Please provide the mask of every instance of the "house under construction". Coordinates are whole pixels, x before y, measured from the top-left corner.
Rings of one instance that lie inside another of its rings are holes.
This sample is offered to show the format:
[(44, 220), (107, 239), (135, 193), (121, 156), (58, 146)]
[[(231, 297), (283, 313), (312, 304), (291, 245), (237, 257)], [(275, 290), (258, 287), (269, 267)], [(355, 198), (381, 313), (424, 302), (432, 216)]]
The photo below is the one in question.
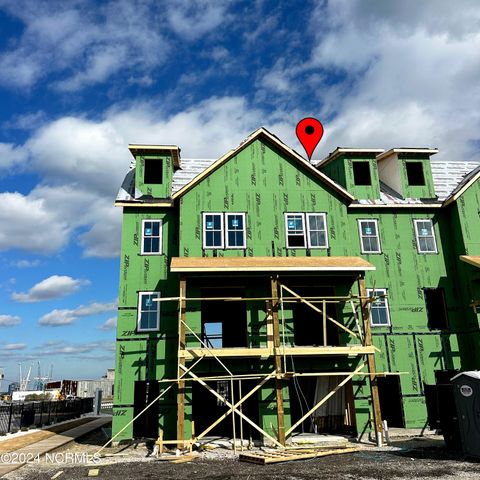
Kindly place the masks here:
[(177, 145), (129, 145), (133, 160), (115, 203), (124, 210), (117, 338), (113, 433), (116, 441), (140, 437), (158, 438), (181, 446), (211, 435), (268, 440), (279, 447), (297, 432), (362, 434), (372, 430), (380, 434), (383, 418), (393, 427), (426, 427), (425, 386), (449, 378), (460, 369), (476, 369), (480, 364), (480, 336), (477, 309), (480, 298), (480, 198), (479, 165), (472, 162), (449, 162), (430, 159), (438, 151), (430, 148), (360, 149), (340, 147), (315, 166), (263, 128), (257, 129), (241, 145), (217, 160), (181, 159)]

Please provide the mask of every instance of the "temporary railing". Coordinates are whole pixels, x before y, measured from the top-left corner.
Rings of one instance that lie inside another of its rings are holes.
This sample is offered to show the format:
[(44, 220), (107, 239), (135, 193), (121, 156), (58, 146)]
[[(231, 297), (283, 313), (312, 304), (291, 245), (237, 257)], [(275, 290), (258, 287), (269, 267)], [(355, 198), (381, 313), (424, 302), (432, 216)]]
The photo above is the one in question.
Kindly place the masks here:
[(46, 401), (13, 403), (0, 405), (0, 434), (4, 434), (17, 431), (23, 428), (28, 428), (33, 426), (40, 427), (79, 417), (83, 414), (93, 412), (93, 398), (83, 398), (81, 399), (75, 399), (59, 401)]

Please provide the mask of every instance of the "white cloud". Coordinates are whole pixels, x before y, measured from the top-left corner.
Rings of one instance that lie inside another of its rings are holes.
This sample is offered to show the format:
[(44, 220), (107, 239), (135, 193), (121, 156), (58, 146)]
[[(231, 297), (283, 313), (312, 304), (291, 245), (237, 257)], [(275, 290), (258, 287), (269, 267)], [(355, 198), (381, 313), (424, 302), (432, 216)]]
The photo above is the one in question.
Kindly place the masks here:
[(39, 325), (56, 327), (70, 325), (74, 323), (78, 320), (83, 317), (91, 316), (102, 313), (116, 310), (117, 306), (116, 303), (104, 303), (96, 302), (86, 306), (81, 305), (75, 309), (56, 309), (42, 316), (38, 321)]
[(19, 0), (15, 2), (1, 2), (0, 7), (19, 20), (24, 24), (23, 34), (14, 42), (9, 42), (0, 55), (0, 84), (23, 89), (32, 87), (38, 82), (53, 73), (58, 80), (50, 83), (51, 87), (64, 92), (73, 92), (88, 86), (108, 81), (115, 76), (119, 79), (126, 75), (131, 83), (138, 77), (141, 83), (176, 53), (173, 45), (172, 32), (183, 41), (197, 39), (226, 25), (233, 17), (227, 12), (232, 3), (228, 0), (170, 1), (166, 2), (118, 0), (100, 3), (87, 0), (80, 2), (32, 2)]
[(19, 166), (21, 166), (22, 162), (27, 161), (28, 155), (24, 148), (16, 146), (10, 143), (0, 143), (0, 175), (12, 173), (17, 170)]
[(11, 298), (15, 301), (23, 303), (31, 303), (59, 298), (66, 296), (75, 292), (82, 286), (91, 284), (89, 280), (75, 279), (69, 276), (65, 276), (53, 275), (41, 281), (35, 285), (26, 293), (12, 293)]
[(8, 343), (10, 344), (6, 344), (3, 346), (3, 350), (10, 351), (21, 350), (25, 349), (27, 345), (23, 343)]
[(21, 323), (21, 319), (19, 316), (9, 315), (0, 315), (0, 327), (9, 327), (18, 325)]
[(0, 250), (18, 249), (41, 253), (51, 253), (57, 251), (65, 246), (68, 240), (69, 232), (67, 223), (57, 217), (54, 210), (46, 209), (44, 199), (25, 196), (17, 192), (11, 193), (0, 193), (0, 203), (2, 207), (0, 211)]
[(166, 17), (172, 30), (183, 39), (192, 40), (196, 39), (207, 33), (224, 25), (229, 21), (228, 7), (232, 2), (228, 0), (197, 0), (193, 2), (190, 0), (172, 0), (167, 2)]
[(83, 2), (76, 4), (60, 2), (12, 2), (2, 7), (25, 24), (22, 37), (9, 48), (0, 53), (0, 82), (5, 85), (23, 88), (30, 87), (50, 73), (56, 73), (61, 79), (53, 86), (64, 91), (71, 91), (106, 80), (121, 69), (141, 73), (161, 64), (165, 61), (169, 48), (163, 34), (162, 17), (156, 14), (161, 11), (154, 2), (132, 2), (124, 0), (117, 0), (99, 5), (94, 2)]
[(11, 265), (16, 267), (19, 268), (33, 268), (38, 266), (42, 263), (37, 259), (33, 260), (21, 259), (10, 263), (12, 264)]
[(108, 319), (107, 319), (104, 323), (97, 328), (100, 330), (102, 330), (107, 331), (116, 329), (117, 323), (117, 317), (112, 317)]
[[(30, 167), (45, 179), (27, 195), (16, 193), (0, 193), (0, 201), (9, 207), (0, 211), (0, 250), (16, 248), (46, 254), (63, 249), (79, 228), (83, 230), (77, 240), (84, 250), (84, 256), (109, 258), (117, 256), (120, 248), (121, 210), (113, 206), (113, 200), (128, 169), (131, 157), (127, 147), (129, 143), (178, 143), (185, 157), (209, 158), (218, 157), (239, 144), (252, 130), (265, 123), (263, 110), (253, 108), (243, 97), (212, 97), (182, 112), (170, 116), (156, 104), (135, 104), (126, 109), (112, 108), (100, 120), (72, 117), (65, 117), (46, 124), (33, 133), (31, 138), (21, 148), (29, 151)], [(279, 114), (266, 125), (283, 138), (293, 139), (293, 127)], [(42, 225), (35, 235), (31, 235), (32, 225)], [(188, 131), (188, 142), (184, 140)]]
[[(417, 2), (410, 0), (403, 2), (379, 2), (375, 0), (341, 0), (334, 2), (318, 2), (312, 13), (306, 30), (315, 40), (307, 58), (288, 50), (266, 71), (262, 71), (257, 79), (257, 98), (278, 105), (295, 106), (306, 92), (312, 92), (307, 101), (312, 110), (306, 113), (317, 117), (325, 123), (325, 135), (314, 156), (321, 158), (338, 146), (367, 147), (418, 146), (437, 146), (440, 150), (439, 157), (451, 160), (480, 159), (478, 144), (480, 140), (480, 114), (471, 106), (480, 103), (480, 85), (478, 81), (480, 40), (478, 3), (473, 0), (463, 0), (457, 4), (445, 0)], [(304, 151), (295, 139), (291, 145), (299, 151)]]

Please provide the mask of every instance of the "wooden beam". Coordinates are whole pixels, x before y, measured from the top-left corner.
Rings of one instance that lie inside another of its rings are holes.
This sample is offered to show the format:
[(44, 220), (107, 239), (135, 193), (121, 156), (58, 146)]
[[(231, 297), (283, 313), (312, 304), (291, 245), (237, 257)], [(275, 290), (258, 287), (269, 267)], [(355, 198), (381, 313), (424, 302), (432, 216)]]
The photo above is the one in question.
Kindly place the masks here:
[(293, 425), (290, 428), (286, 433), (288, 437), (298, 425), (299, 425), (306, 419), (322, 405), (326, 402), (342, 387), (354, 376), (359, 373), (364, 366), (363, 362), (356, 370), (352, 372), (341, 382), (331, 391), (315, 405)]
[[(371, 394), (373, 411), (373, 419), (377, 445), (381, 446), (383, 442), (382, 436), (383, 432), (378, 386), (376, 371), (374, 354), (367, 354), (367, 360), (368, 370), (371, 375), (369, 376)], [(358, 284), (359, 294), (362, 298), (361, 307), (364, 331), (364, 345), (367, 347), (372, 345), (372, 338), (370, 320), (370, 315), (368, 307), (367, 291), (366, 291), (364, 275), (360, 275), (358, 279)]]
[[(272, 372), (260, 382), (244, 396), (234, 405), (232, 406), (231, 410), (226, 412), (222, 415), (214, 422), (196, 437), (195, 436), (195, 440), (199, 440), (208, 434), (213, 428), (224, 420), (227, 416), (231, 414), (247, 400), (251, 396), (259, 389), (276, 374)], [(199, 377), (196, 376), (192, 379), (200, 383), (212, 393), (215, 391)], [(240, 417), (242, 421), (242, 416), (240, 416)]]
[[(323, 314), (322, 310), (318, 308), (310, 302), (306, 300), (302, 297), (289, 288), (282, 284), (281, 283), (281, 287), (304, 303), (314, 310), (323, 315)], [(332, 322), (340, 328), (344, 330), (356, 338), (358, 338), (357, 334), (340, 323), (331, 317), (327, 315), (328, 320)]]
[[(188, 374), (196, 379), (202, 385), (215, 396), (221, 400), (228, 407), (232, 408), (233, 411), (263, 435), (280, 447), (284, 449), (284, 446), (262, 429), (249, 418), (232, 405), (232, 403), (227, 400), (223, 397), (211, 387), (193, 373), (194, 372), (189, 371)], [(266, 377), (265, 381), (269, 380), (270, 377)], [(246, 399), (248, 394), (242, 399)], [(184, 370), (187, 370), (186, 367), (183, 367)], [(228, 412), (227, 415), (228, 415), (232, 412)]]
[(355, 356), (369, 354), (373, 354), (379, 351), (375, 346), (352, 345), (348, 346), (329, 346), (325, 347), (321, 346), (317, 347), (289, 346), (281, 346), (275, 349), (269, 348), (223, 348), (219, 349), (197, 348), (189, 348), (179, 352), (179, 356), (187, 360), (198, 358), (203, 358), (248, 357), (267, 358), (276, 354), (281, 355), (306, 356)]
[(185, 426), (185, 382), (181, 378), (184, 373), (183, 368), (186, 362), (185, 357), (180, 354), (186, 349), (186, 331), (185, 327), (186, 315), (186, 303), (185, 299), (186, 295), (186, 282), (185, 278), (181, 278), (179, 284), (179, 295), (178, 334), (178, 378), (179, 378), (177, 390), (177, 434), (178, 444), (177, 448), (183, 448), (184, 444)]
[(285, 425), (284, 418), (283, 383), (281, 378), (282, 370), (282, 365), (281, 356), (279, 352), (280, 342), (280, 334), (278, 312), (279, 301), (278, 296), (278, 282), (277, 277), (271, 277), (271, 288), (272, 298), (271, 311), (273, 330), (273, 342), (275, 351), (274, 360), (276, 375), (275, 381), (276, 399), (277, 409), (278, 441), (285, 446)]

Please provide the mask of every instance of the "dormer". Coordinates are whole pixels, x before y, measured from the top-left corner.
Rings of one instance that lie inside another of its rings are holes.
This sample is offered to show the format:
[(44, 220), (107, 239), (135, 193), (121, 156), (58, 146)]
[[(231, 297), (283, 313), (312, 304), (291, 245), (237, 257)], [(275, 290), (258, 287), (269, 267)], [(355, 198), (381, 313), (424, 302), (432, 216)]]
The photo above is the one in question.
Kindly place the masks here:
[(380, 199), (380, 190), (378, 173), (377, 169), (376, 156), (383, 152), (383, 149), (349, 148), (338, 147), (332, 152), (325, 159), (317, 164), (317, 168), (342, 186), (357, 198), (362, 199)]
[(393, 148), (377, 156), (378, 171), (380, 180), (404, 198), (421, 199), (433, 199), (436, 197), (430, 163), (430, 156), (438, 153), (438, 149), (428, 148)]
[(174, 171), (180, 167), (180, 150), (178, 146), (172, 145), (139, 145), (129, 145), (129, 149), (135, 159), (135, 198), (139, 199), (143, 197), (159, 199), (171, 198), (172, 179)]

